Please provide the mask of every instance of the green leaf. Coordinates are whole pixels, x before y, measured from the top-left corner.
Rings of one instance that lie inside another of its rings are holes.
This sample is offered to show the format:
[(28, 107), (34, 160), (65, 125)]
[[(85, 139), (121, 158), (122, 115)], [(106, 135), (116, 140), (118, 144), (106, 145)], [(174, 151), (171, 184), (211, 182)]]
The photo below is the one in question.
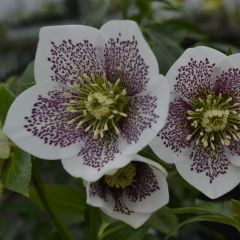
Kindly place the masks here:
[(180, 223), (177, 227), (173, 228), (168, 234), (166, 238), (167, 239), (175, 233), (178, 229), (186, 224), (187, 224), (198, 221), (207, 221), (216, 222), (229, 225), (235, 228), (240, 231), (239, 211), (240, 207), (239, 201), (234, 200), (230, 201), (220, 202), (212, 202), (197, 200), (195, 206), (193, 207), (189, 207), (170, 209), (171, 212), (177, 214), (199, 214), (199, 216), (192, 217), (189, 219), (185, 221)]
[(150, 29), (145, 29), (146, 32), (150, 38), (150, 42), (152, 42), (152, 49), (158, 61), (161, 74), (166, 74), (169, 69), (179, 56), (182, 54), (183, 50), (179, 43), (174, 40), (170, 37), (165, 34), (155, 30), (156, 29), (152, 29), (148, 28)]
[(228, 201), (212, 202), (208, 201), (196, 200), (196, 205), (207, 210), (212, 211), (213, 214), (217, 214), (228, 217), (233, 217), (233, 213), (232, 202), (230, 201)]
[(22, 76), (20, 80), (20, 82), (18, 90), (18, 94), (19, 94), (23, 91), (27, 89), (35, 84), (34, 69), (34, 62), (31, 62), (27, 67)]
[(184, 208), (180, 208), (170, 209), (172, 213), (179, 214), (191, 214), (196, 213), (194, 214), (199, 213), (208, 213), (210, 214), (214, 212), (213, 210), (205, 209), (207, 208), (195, 207), (182, 207)]
[(116, 221), (104, 229), (106, 230), (104, 230), (99, 238), (99, 240), (142, 240), (147, 233), (149, 228), (149, 225), (144, 225), (141, 227), (137, 229), (134, 229), (131, 227), (130, 226), (118, 221)]
[(186, 39), (199, 40), (197, 41), (202, 40), (202, 41), (207, 39), (207, 37), (204, 32), (200, 29), (198, 25), (191, 23), (188, 21), (183, 20), (179, 19), (168, 19), (170, 20), (155, 21), (149, 22), (144, 25), (144, 29), (147, 28), (154, 32), (160, 33), (173, 39), (178, 43), (180, 44)]
[(153, 15), (152, 6), (151, 1), (141, 0), (135, 0), (134, 2), (137, 9), (137, 14), (132, 15), (131, 18), (133, 20), (139, 23), (141, 23), (145, 18), (148, 19), (152, 19)]
[(226, 52), (227, 57), (228, 56), (233, 54), (232, 48), (230, 47), (229, 47)]
[(239, 221), (240, 223), (240, 201), (238, 200), (232, 200), (233, 213), (233, 217)]
[(88, 233), (90, 237), (90, 239), (99, 239), (99, 235), (101, 235), (101, 233), (108, 224), (104, 221), (101, 210), (98, 208), (93, 207), (89, 205), (86, 205), (85, 212), (85, 221), (87, 228)]
[(178, 229), (187, 224), (189, 224), (195, 222), (202, 221), (215, 222), (223, 224), (229, 225), (236, 228), (239, 232), (240, 230), (240, 223), (235, 220), (231, 218), (226, 217), (218, 215), (203, 215), (199, 216), (193, 217), (187, 220), (182, 222), (175, 228), (169, 232), (165, 238), (165, 240), (169, 239)]
[(4, 84), (8, 89), (12, 89), (11, 90), (16, 88), (17, 86), (17, 78), (14, 76), (12, 76), (8, 78), (4, 83)]
[(167, 168), (173, 168), (170, 166), (172, 165), (165, 162), (158, 158), (152, 150), (148, 147), (145, 148), (137, 153), (137, 154), (141, 156), (149, 159), (154, 161)]
[(101, 0), (96, 8), (93, 10), (91, 12), (86, 20), (87, 24), (88, 25), (96, 27), (100, 27), (102, 25), (104, 18), (105, 17), (110, 6), (110, 0)]
[(8, 110), (15, 98), (14, 94), (4, 85), (2, 84), (0, 84), (0, 116), (0, 120), (3, 124), (5, 120), (7, 115)]
[(233, 54), (238, 53), (240, 52), (240, 48), (239, 47), (228, 43), (216, 42), (200, 42), (196, 45), (198, 46), (203, 45), (211, 47), (223, 52), (224, 53), (227, 55), (229, 55)]
[(164, 234), (166, 234), (173, 229), (178, 225), (178, 220), (176, 216), (170, 211), (172, 210), (166, 207), (165, 207), (163, 208), (162, 208), (155, 213), (153, 215), (149, 221), (150, 225), (160, 232)]
[(123, 19), (127, 19), (128, 17), (128, 10), (130, 6), (131, 2), (130, 4), (129, 0), (122, 0), (118, 2), (121, 12), (122, 16)]
[[(85, 207), (85, 193), (82, 192), (64, 185), (48, 185), (46, 186), (45, 187), (47, 197), (51, 205), (58, 216), (64, 223), (69, 225), (75, 223), (79, 222), (83, 220), (83, 215)], [(33, 186), (30, 190), (30, 199), (39, 207), (43, 210), (44, 209), (42, 204)]]
[(210, 202), (206, 201), (196, 200), (195, 206), (193, 207), (187, 207), (171, 209), (170, 208), (171, 212), (172, 212), (176, 214), (214, 214), (221, 215), (227, 217), (233, 217), (234, 214), (231, 201), (219, 202)]
[(31, 177), (31, 156), (27, 153), (16, 147), (14, 147), (11, 151), (11, 153), (10, 158), (6, 161), (4, 166), (2, 175), (2, 179), (4, 186), (8, 189), (24, 195), (24, 196), (28, 196), (29, 194), (29, 188)]

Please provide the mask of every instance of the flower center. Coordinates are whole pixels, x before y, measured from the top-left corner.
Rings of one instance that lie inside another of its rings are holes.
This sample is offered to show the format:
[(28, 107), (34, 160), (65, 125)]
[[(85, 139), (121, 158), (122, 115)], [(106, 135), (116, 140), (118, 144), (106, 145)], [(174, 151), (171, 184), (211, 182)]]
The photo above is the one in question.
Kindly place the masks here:
[(128, 116), (124, 112), (128, 99), (126, 95), (126, 90), (119, 86), (120, 80), (119, 78), (114, 84), (108, 81), (105, 74), (101, 76), (95, 77), (92, 73), (91, 76), (84, 74), (79, 79), (79, 84), (73, 85), (68, 86), (70, 91), (68, 91), (63, 94), (65, 98), (69, 99), (69, 101), (66, 105), (66, 110), (69, 112), (74, 114), (74, 118), (67, 123), (72, 124), (76, 124), (76, 128), (79, 128), (84, 125), (86, 132), (92, 129), (93, 133), (93, 138), (103, 137), (105, 132), (112, 129), (118, 134), (120, 133), (118, 124), (120, 119)]
[(111, 175), (106, 175), (104, 178), (105, 183), (110, 187), (121, 188), (123, 189), (127, 187), (132, 184), (133, 181), (136, 174), (136, 168), (134, 164), (132, 163), (131, 163), (126, 166), (118, 170), (115, 174)]
[(192, 133), (186, 137), (189, 142), (193, 137), (196, 137), (196, 145), (201, 144), (205, 147), (209, 147), (213, 150), (215, 150), (217, 145), (221, 144), (224, 146), (230, 145), (230, 139), (239, 140), (240, 138), (240, 132), (238, 127), (240, 118), (240, 114), (235, 110), (236, 104), (234, 104), (232, 98), (224, 96), (221, 93), (217, 95), (209, 94), (205, 99), (199, 98), (194, 101), (193, 100), (192, 109), (187, 111), (187, 118), (190, 124)]

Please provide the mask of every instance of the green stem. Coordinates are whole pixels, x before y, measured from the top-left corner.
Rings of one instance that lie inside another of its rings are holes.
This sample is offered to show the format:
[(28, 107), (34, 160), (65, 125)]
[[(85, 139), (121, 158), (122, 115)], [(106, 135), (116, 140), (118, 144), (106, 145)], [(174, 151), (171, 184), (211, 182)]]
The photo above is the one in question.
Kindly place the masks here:
[(35, 166), (33, 166), (33, 172), (32, 177), (33, 183), (35, 187), (36, 192), (38, 195), (41, 202), (47, 213), (51, 219), (56, 228), (63, 240), (73, 240), (68, 230), (58, 218), (55, 213), (47, 197), (45, 189), (41, 179), (39, 175)]

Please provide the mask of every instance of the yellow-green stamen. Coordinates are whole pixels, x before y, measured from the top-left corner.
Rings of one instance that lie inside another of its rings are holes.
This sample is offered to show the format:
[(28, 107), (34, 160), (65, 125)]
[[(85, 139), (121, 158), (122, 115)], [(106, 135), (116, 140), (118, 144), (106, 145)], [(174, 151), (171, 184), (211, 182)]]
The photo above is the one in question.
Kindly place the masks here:
[(103, 137), (106, 131), (112, 129), (118, 134), (120, 133), (119, 126), (119, 120), (128, 115), (124, 112), (128, 99), (127, 101), (126, 90), (120, 86), (120, 78), (114, 83), (109, 82), (106, 78), (105, 74), (97, 77), (93, 74), (89, 75), (84, 73), (79, 79), (79, 84), (71, 85), (68, 86), (69, 90), (63, 93), (63, 96), (70, 101), (65, 105), (67, 111), (74, 114), (74, 118), (68, 121), (69, 124), (75, 124), (77, 129), (84, 126), (86, 132), (92, 129), (94, 138)]
[(231, 139), (240, 140), (240, 132), (238, 126), (240, 118), (240, 114), (235, 110), (235, 105), (231, 97), (223, 96), (221, 93), (217, 95), (210, 94), (205, 98), (199, 98), (194, 101), (192, 105), (192, 109), (186, 112), (188, 116), (187, 118), (189, 122), (191, 127), (192, 133), (187, 136), (187, 140), (190, 141), (194, 136), (196, 139), (196, 144), (202, 144), (205, 148), (208, 147), (213, 150), (215, 150), (217, 145), (222, 144), (220, 145), (226, 146), (230, 145)]
[(131, 163), (126, 166), (118, 170), (115, 174), (111, 175), (106, 175), (104, 178), (105, 183), (110, 187), (119, 188), (123, 189), (131, 185), (134, 180), (134, 178), (136, 174), (136, 168), (134, 164), (132, 163)]

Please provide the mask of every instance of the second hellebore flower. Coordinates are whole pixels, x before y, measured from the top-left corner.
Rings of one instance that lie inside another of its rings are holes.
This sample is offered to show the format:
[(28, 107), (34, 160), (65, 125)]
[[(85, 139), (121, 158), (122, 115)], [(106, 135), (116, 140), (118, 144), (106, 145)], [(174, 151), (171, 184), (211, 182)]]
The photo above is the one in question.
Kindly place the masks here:
[(126, 165), (131, 159), (126, 156), (137, 152), (150, 142), (165, 123), (167, 115), (169, 96), (169, 88), (166, 79), (160, 75), (156, 59), (143, 37), (136, 23), (129, 21), (111, 21), (102, 26), (100, 30), (90, 27), (78, 25), (46, 27), (41, 29), (39, 42), (35, 62), (35, 73), (36, 85), (27, 90), (16, 99), (9, 111), (4, 129), (9, 138), (23, 149), (31, 154), (44, 159), (61, 159), (63, 166), (71, 175), (93, 181), (99, 178), (108, 170)]
[(90, 205), (101, 208), (103, 212), (112, 217), (123, 221), (136, 228), (142, 225), (151, 215), (155, 211), (167, 204), (169, 200), (168, 186), (166, 180), (166, 171), (157, 163), (139, 156), (133, 156), (131, 163), (130, 163), (124, 167), (108, 173), (110, 175), (104, 175), (102, 178), (95, 182), (87, 182), (87, 201)]
[(168, 72), (166, 77), (170, 80), (172, 94), (169, 113), (166, 125), (160, 132), (157, 138), (150, 144), (155, 153), (165, 161), (176, 164), (176, 168), (183, 178), (210, 198), (216, 198), (224, 194), (232, 189), (239, 184), (240, 180), (240, 54), (236, 54), (227, 56), (216, 50), (206, 47), (196, 47), (185, 51)]

